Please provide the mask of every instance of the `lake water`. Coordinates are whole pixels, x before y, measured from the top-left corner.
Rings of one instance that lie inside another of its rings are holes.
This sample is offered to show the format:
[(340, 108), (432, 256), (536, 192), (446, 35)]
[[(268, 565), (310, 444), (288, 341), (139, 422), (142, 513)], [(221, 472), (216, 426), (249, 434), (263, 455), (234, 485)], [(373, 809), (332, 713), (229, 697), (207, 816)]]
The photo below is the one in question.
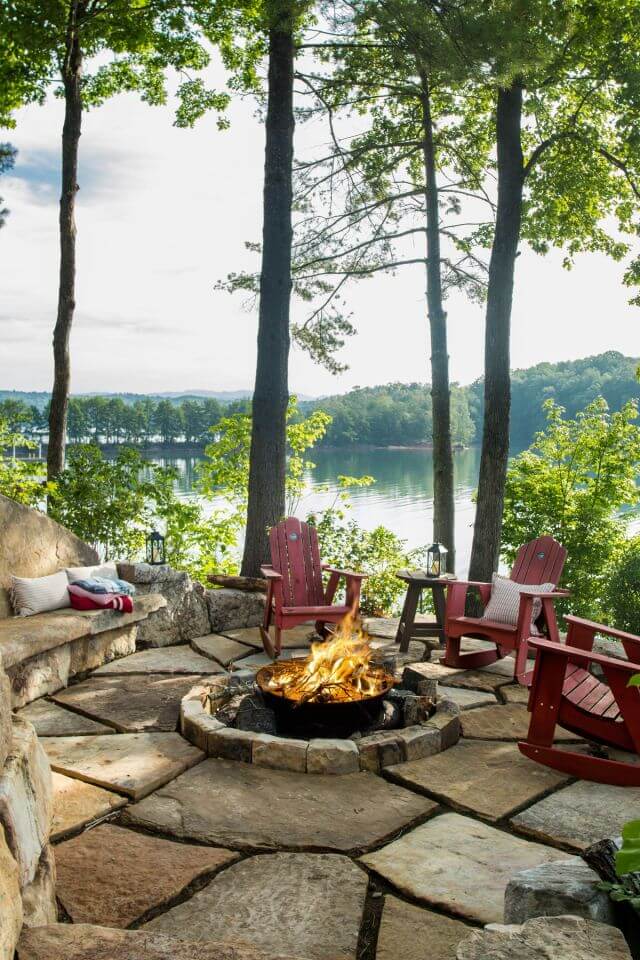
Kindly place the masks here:
[[(432, 457), (431, 451), (419, 449), (375, 449), (367, 450), (314, 451), (311, 458), (317, 466), (307, 475), (307, 489), (299, 514), (307, 513), (328, 505), (334, 501), (337, 489), (335, 481), (338, 475), (356, 476), (371, 475), (376, 481), (372, 486), (353, 490), (351, 516), (364, 527), (370, 529), (382, 524), (404, 539), (410, 548), (430, 544), (432, 540), (433, 496)], [(480, 453), (479, 447), (454, 453), (456, 512), (457, 575), (465, 575), (468, 569), (473, 530), (474, 510), (472, 494), (477, 484)], [(160, 464), (176, 466), (180, 474), (179, 488), (186, 495), (192, 492), (199, 457), (177, 459), (159, 459)], [(330, 488), (327, 493), (317, 489), (326, 485)]]

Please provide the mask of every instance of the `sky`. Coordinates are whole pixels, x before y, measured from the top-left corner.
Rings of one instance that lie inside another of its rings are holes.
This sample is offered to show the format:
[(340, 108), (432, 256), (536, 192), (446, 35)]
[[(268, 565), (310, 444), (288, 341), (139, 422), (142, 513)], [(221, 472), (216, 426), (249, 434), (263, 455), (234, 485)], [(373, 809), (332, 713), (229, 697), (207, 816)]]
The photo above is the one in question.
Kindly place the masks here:
[[(125, 94), (86, 114), (80, 146), (80, 190), (77, 203), (78, 243), (77, 307), (72, 336), (72, 392), (139, 392), (252, 389), (255, 370), (257, 314), (240, 295), (215, 290), (215, 284), (232, 271), (257, 268), (257, 255), (246, 251), (244, 242), (260, 240), (264, 130), (252, 100), (237, 100), (230, 109), (230, 129), (219, 132), (212, 114), (187, 131), (173, 126), (174, 103), (152, 108)], [(0, 133), (20, 150), (14, 172), (0, 180), (0, 194), (12, 213), (0, 236), (0, 389), (50, 390), (52, 378), (51, 340), (57, 301), (59, 164), (63, 103), (51, 97), (45, 106), (31, 106), (17, 113), (17, 129)], [(615, 349), (632, 356), (640, 355), (639, 310), (627, 304), (629, 293), (621, 284), (622, 267), (599, 255), (582, 255), (571, 273), (563, 270), (559, 252), (540, 258), (525, 248), (518, 259), (512, 330), (512, 367), (526, 367), (542, 361), (569, 360)], [(415, 266), (359, 283), (348, 291), (347, 300), (358, 335), (349, 339), (339, 358), (349, 369), (335, 377), (294, 347), (290, 362), (291, 392), (314, 396), (343, 392), (356, 385), (424, 381), (430, 378), (422, 267)], [(467, 384), (483, 373), (483, 310), (457, 294), (448, 301), (451, 379)], [(317, 126), (298, 126), (295, 140), (302, 151), (320, 147), (326, 134)], [(220, 69), (212, 67), (212, 80), (220, 86)]]

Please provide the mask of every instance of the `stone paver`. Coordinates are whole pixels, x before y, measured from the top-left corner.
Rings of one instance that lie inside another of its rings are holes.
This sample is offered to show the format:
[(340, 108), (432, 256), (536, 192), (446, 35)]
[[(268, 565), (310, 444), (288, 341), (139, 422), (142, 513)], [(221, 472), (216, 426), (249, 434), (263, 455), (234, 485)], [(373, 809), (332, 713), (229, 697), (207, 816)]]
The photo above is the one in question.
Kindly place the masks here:
[(206, 656), (193, 650), (189, 645), (176, 645), (145, 650), (106, 664), (95, 671), (94, 676), (133, 674), (179, 674), (204, 675), (224, 672), (221, 666)]
[(620, 787), (584, 781), (579, 781), (542, 800), (516, 816), (511, 821), (512, 826), (520, 832), (545, 842), (561, 844), (579, 850), (585, 849), (597, 840), (618, 836), (624, 823), (632, 819), (637, 819), (640, 808), (640, 788)]
[[(241, 669), (254, 669), (256, 671), (262, 667), (273, 663), (273, 659), (263, 652), (253, 652), (248, 656), (244, 657), (238, 661), (234, 661), (234, 665)], [(310, 652), (307, 648), (283, 648), (278, 660), (287, 660), (307, 657)]]
[(455, 960), (456, 945), (470, 933), (470, 928), (464, 923), (402, 901), (392, 895), (386, 895), (384, 903), (377, 943), (376, 960), (441, 960)]
[(197, 940), (228, 939), (246, 942), (266, 951), (299, 954), (312, 960), (333, 960), (355, 958), (368, 881), (365, 873), (348, 858), (330, 855), (280, 853), (250, 858), (225, 870), (204, 889), (188, 900), (151, 921), (144, 928)]
[(175, 731), (178, 726), (180, 701), (201, 678), (197, 675), (171, 676), (153, 674), (145, 676), (135, 675), (93, 677), (55, 695), (56, 702), (67, 704), (97, 719), (106, 721), (116, 730), (127, 733), (151, 731)]
[(214, 660), (224, 667), (228, 667), (231, 663), (255, 652), (255, 648), (219, 634), (209, 634), (192, 640), (191, 645), (196, 652)]
[(528, 921), (523, 926), (509, 926), (474, 932), (458, 946), (457, 960), (530, 960), (611, 960), (631, 960), (631, 953), (621, 932), (609, 926), (571, 916), (555, 917), (538, 917)]
[(39, 737), (60, 736), (73, 736), (107, 734), (113, 733), (113, 728), (64, 708), (57, 704), (41, 698), (18, 711), (18, 715), (33, 724)]
[[(309, 647), (311, 642), (319, 639), (313, 624), (304, 624), (282, 632), (281, 641), (283, 649)], [(259, 628), (254, 627), (225, 631), (225, 636), (245, 644), (251, 645), (260, 651), (264, 650)]]
[[(515, 741), (527, 739), (530, 715), (525, 705), (520, 703), (509, 703), (483, 707), (466, 714), (462, 719), (462, 735), (467, 738), (487, 740), (496, 740)], [(556, 742), (564, 742), (581, 741), (579, 737), (558, 727), (556, 731)]]
[(472, 670), (464, 671), (450, 675), (440, 680), (443, 685), (494, 692), (505, 685), (513, 682), (513, 673), (510, 677), (485, 669), (480, 670)]
[(296, 957), (284, 957), (281, 951), (266, 953), (246, 944), (228, 942), (208, 943), (189, 941), (142, 930), (129, 931), (84, 924), (68, 924), (58, 923), (31, 929), (23, 928), (19, 946), (20, 960), (103, 960), (296, 960)]
[[(455, 746), (437, 755), (389, 767), (387, 772), (394, 781), (410, 788), (418, 789), (446, 802), (455, 809), (471, 812), (490, 821), (501, 820), (527, 803), (532, 803), (546, 792), (567, 782), (568, 777), (541, 765), (534, 763), (521, 755), (515, 743), (462, 740)], [(475, 712), (463, 713), (463, 721)]]
[(431, 813), (437, 806), (432, 801), (384, 781), (374, 774), (360, 773), (341, 776), (312, 775), (269, 769), (227, 760), (209, 759), (138, 804), (123, 811), (124, 822), (179, 838), (235, 848), (270, 849), (330, 849), (347, 852), (369, 849)]
[(57, 841), (93, 822), (119, 810), (127, 804), (127, 799), (117, 794), (77, 779), (52, 771), (53, 801), (53, 817), (51, 839)]
[(198, 878), (212, 874), (237, 859), (238, 855), (219, 848), (192, 846), (141, 834), (110, 824), (104, 824), (56, 846), (57, 895), (73, 922), (125, 928), (152, 910), (170, 902)]
[(126, 795), (137, 801), (202, 760), (205, 755), (186, 741), (178, 733), (147, 733), (143, 734), (119, 734), (92, 737), (46, 738), (42, 742), (53, 770)]
[(438, 696), (452, 701), (457, 704), (461, 711), (466, 711), (478, 707), (494, 705), (497, 703), (495, 695), (490, 692), (479, 691), (471, 689), (458, 688), (449, 686), (442, 686), (438, 691)]
[(516, 703), (527, 705), (529, 698), (530, 689), (519, 684), (512, 684), (500, 687), (497, 693), (498, 698), (503, 702), (507, 704)]
[(508, 881), (516, 871), (560, 858), (557, 850), (512, 836), (489, 825), (454, 813), (445, 813), (418, 827), (381, 849), (362, 858), (362, 862), (406, 895), (459, 916), (485, 923), (502, 922), (504, 895)]

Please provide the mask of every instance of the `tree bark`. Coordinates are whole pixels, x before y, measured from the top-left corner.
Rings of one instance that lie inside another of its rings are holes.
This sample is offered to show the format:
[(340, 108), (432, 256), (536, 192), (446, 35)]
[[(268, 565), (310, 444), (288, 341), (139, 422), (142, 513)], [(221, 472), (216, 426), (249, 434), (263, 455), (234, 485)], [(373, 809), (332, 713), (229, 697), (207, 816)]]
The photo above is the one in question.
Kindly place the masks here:
[(455, 568), (455, 519), (453, 458), (451, 436), (449, 365), (447, 341), (447, 315), (443, 308), (440, 242), (440, 225), (435, 150), (429, 85), (427, 75), (421, 74), (421, 99), (425, 185), (427, 258), (427, 301), (430, 335), (431, 357), (431, 379), (434, 505), (433, 538), (448, 547), (447, 570), (453, 572)]
[(484, 420), (477, 504), (469, 578), (487, 582), (498, 567), (505, 485), (509, 450), (510, 402), (510, 330), (515, 264), (520, 236), (524, 173), (521, 135), (522, 86), (515, 82), (510, 88), (498, 92), (496, 120), (498, 191), (495, 232), (490, 261), (486, 315), (485, 346)]
[(292, 204), (292, 174), (294, 125), (293, 98), (294, 42), (291, 25), (279, 25), (270, 28), (269, 38), (268, 98), (266, 124), (265, 169), (263, 204), (263, 237), (256, 378), (252, 407), (252, 424), (246, 536), (241, 572), (244, 576), (259, 576), (260, 565), (268, 559), (268, 529), (285, 515), (286, 444), (286, 414), (288, 402), (289, 313), (291, 288)]
[(59, 288), (57, 317), (53, 338), (54, 376), (49, 418), (49, 437), (47, 455), (47, 476), (51, 481), (64, 469), (70, 374), (69, 342), (75, 307), (76, 243), (75, 202), (78, 189), (77, 181), (79, 140), (81, 135), (82, 113), (81, 79), (82, 73), (82, 53), (78, 32), (78, 23), (81, 5), (76, 0), (72, 0), (66, 39), (66, 54), (62, 72), (65, 101), (65, 116), (62, 137), (62, 177), (59, 220), (60, 254)]

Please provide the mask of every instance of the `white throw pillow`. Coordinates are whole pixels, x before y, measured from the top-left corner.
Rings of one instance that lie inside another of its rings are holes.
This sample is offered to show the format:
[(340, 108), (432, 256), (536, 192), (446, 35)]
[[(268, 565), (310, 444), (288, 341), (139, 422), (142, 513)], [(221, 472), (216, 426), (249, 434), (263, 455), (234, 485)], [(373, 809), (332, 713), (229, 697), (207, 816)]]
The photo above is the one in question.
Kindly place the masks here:
[(118, 579), (118, 570), (115, 562), (111, 561), (106, 563), (90, 566), (66, 568), (66, 574), (68, 578), (68, 582), (73, 582), (77, 580), (93, 579), (95, 577), (102, 577), (108, 579), (114, 580)]
[[(520, 597), (522, 592), (541, 593), (549, 593), (555, 589), (555, 584), (549, 582), (541, 584), (527, 585), (520, 584), (494, 573), (492, 580), (492, 588), (490, 598), (481, 619), (516, 626), (520, 607)], [(542, 608), (542, 601), (536, 597), (533, 602), (531, 624), (531, 634), (537, 636), (538, 632), (535, 622), (539, 616)]]
[(25, 617), (70, 606), (70, 600), (68, 590), (68, 581), (66, 572), (62, 570), (54, 574), (38, 578), (24, 578), (12, 576), (11, 581), (11, 597), (14, 610), (18, 616)]

